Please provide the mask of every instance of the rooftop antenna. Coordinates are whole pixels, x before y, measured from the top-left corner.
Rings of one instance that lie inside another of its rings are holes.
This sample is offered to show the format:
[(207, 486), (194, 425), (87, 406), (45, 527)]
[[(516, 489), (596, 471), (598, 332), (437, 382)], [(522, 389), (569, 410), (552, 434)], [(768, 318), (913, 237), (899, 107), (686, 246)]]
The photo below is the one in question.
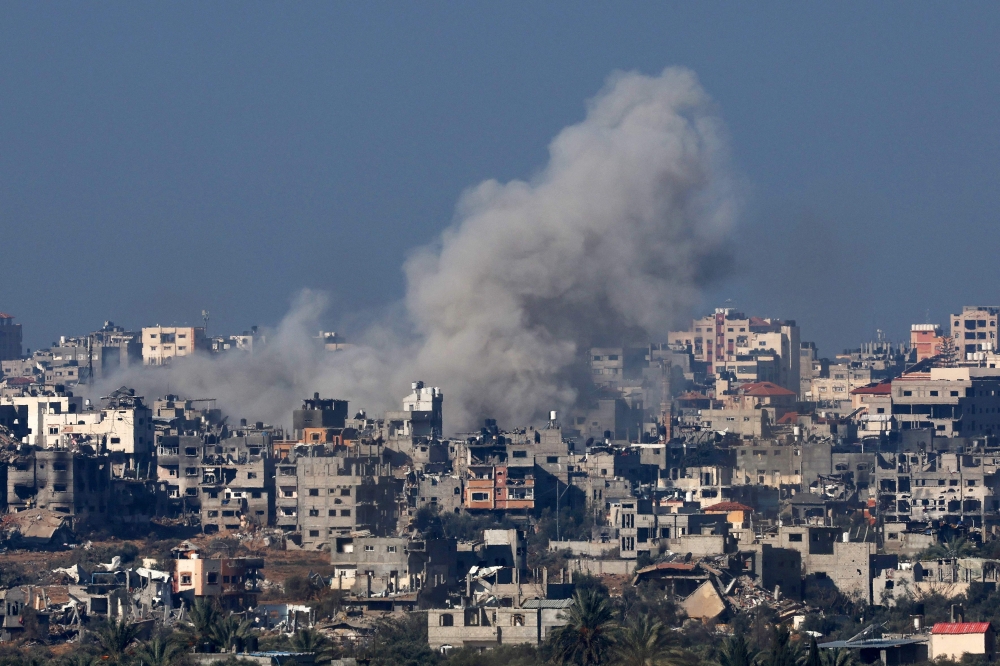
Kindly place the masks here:
[(201, 314), (204, 324), (205, 335), (207, 338), (208, 332), (209, 317), (210, 313), (207, 309), (203, 309)]

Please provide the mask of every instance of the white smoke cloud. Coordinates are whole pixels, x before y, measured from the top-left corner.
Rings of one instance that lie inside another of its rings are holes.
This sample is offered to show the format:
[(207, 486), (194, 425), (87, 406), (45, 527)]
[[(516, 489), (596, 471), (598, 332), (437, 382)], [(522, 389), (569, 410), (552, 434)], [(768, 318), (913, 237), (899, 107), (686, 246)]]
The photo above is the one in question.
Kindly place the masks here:
[[(283, 423), (300, 400), (316, 391), (376, 410), (396, 408), (411, 379), (423, 379), (445, 391), (446, 430), (472, 428), (489, 415), (510, 426), (531, 422), (549, 409), (564, 409), (576, 402), (579, 361), (592, 344), (620, 344), (626, 335), (646, 335), (659, 340), (697, 304), (701, 286), (728, 269), (727, 245), (736, 210), (722, 128), (709, 98), (691, 71), (670, 67), (657, 76), (617, 72), (588, 104), (585, 119), (562, 130), (551, 143), (548, 164), (530, 181), (485, 181), (462, 195), (454, 222), (436, 244), (418, 250), (404, 265), (408, 285), (404, 306), (417, 337), (396, 336), (388, 327), (374, 327), (363, 337), (366, 344), (338, 354), (324, 354), (308, 343), (324, 300), (314, 293), (303, 294), (262, 352), (249, 358), (179, 363), (157, 380), (161, 388), (166, 377), (174, 393), (217, 397), (228, 411)], [(126, 378), (143, 389), (152, 373)]]

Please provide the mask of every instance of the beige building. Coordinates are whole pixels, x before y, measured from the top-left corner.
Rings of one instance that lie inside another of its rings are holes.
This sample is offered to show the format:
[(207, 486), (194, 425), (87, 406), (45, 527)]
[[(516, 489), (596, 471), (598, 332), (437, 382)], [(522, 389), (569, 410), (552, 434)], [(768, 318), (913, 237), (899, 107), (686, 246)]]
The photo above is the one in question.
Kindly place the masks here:
[(142, 352), (144, 365), (161, 365), (169, 363), (173, 358), (188, 356), (199, 350), (207, 349), (208, 345), (203, 327), (164, 327), (158, 325), (154, 327), (143, 327), (142, 332)]
[(810, 398), (815, 401), (847, 401), (851, 399), (850, 394), (854, 389), (869, 385), (872, 381), (872, 372), (870, 368), (856, 368), (844, 363), (842, 364), (830, 364), (827, 377), (817, 377), (812, 379), (810, 393)]
[(933, 428), (938, 436), (952, 437), (959, 436), (967, 437), (1000, 432), (1000, 375), (995, 368), (962, 367), (958, 368), (931, 368), (929, 373), (912, 373), (892, 380), (892, 415), (899, 430)]
[(444, 609), (434, 609), (427, 611), (428, 623), (428, 641), (431, 649), (438, 650), (446, 646), (457, 648), (467, 647), (480, 648), (522, 644), (541, 645), (552, 630), (566, 624), (566, 614), (574, 601), (570, 599), (561, 600), (549, 599), (533, 599), (527, 601), (520, 607), (475, 607)]
[(1000, 313), (1000, 306), (964, 306), (962, 312), (951, 316), (951, 333), (960, 359), (968, 359), (971, 353), (997, 350), (997, 324)]
[(748, 317), (730, 308), (717, 308), (714, 314), (693, 321), (689, 330), (668, 333), (668, 343), (675, 348), (684, 347), (699, 362), (707, 364), (706, 373), (717, 375), (728, 369), (742, 380), (771, 381), (799, 394), (800, 390), (800, 330), (794, 321)]
[(931, 651), (930, 658), (935, 659), (942, 658), (960, 661), (965, 654), (984, 655), (991, 661), (995, 655), (995, 634), (990, 622), (943, 622), (934, 624), (931, 633)]

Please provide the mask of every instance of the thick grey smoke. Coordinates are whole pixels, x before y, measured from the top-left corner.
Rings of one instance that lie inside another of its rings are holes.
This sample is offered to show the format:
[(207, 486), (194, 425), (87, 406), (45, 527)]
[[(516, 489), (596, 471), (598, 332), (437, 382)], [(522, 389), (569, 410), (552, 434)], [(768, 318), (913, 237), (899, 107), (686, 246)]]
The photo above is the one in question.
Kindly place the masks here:
[(245, 360), (179, 364), (168, 373), (174, 393), (205, 393), (221, 398), (228, 410), (283, 422), (298, 400), (316, 390), (345, 397), (374, 411), (396, 406), (411, 379), (420, 378), (445, 390), (447, 430), (472, 428), (486, 415), (512, 426), (532, 421), (548, 409), (565, 409), (578, 399), (573, 370), (591, 344), (620, 344), (627, 334), (660, 338), (698, 303), (701, 286), (728, 268), (726, 249), (735, 209), (722, 130), (709, 98), (688, 69), (669, 68), (658, 76), (618, 72), (588, 105), (585, 120), (564, 129), (551, 141), (549, 162), (531, 181), (484, 182), (462, 195), (454, 222), (437, 243), (417, 251), (406, 264), (407, 290), (405, 310), (418, 335), (414, 342), (402, 343), (383, 326), (370, 330), (364, 347), (325, 356), (306, 343), (321, 304), (315, 295), (305, 295), (284, 321), (264, 353)]

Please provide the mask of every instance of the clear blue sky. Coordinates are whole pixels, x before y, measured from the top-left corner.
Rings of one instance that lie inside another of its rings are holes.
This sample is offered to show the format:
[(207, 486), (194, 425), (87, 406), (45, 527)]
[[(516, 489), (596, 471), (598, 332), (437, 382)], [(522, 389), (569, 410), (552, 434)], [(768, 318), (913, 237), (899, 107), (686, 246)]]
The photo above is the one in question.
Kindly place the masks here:
[(851, 3), (63, 3), (10, 2), (0, 10), (0, 247), (5, 265), (0, 282), (0, 310), (16, 314), (31, 348), (93, 329), (107, 318), (128, 326), (198, 320), (201, 309), (210, 308), (216, 333), (277, 322), (300, 287), (323, 288), (335, 297), (331, 322), (390, 304), (404, 293), (401, 265), (410, 249), (431, 240), (449, 223), (460, 191), (487, 178), (524, 178), (545, 162), (547, 144), (560, 128), (583, 118), (584, 103), (615, 68), (657, 73), (669, 64), (691, 67), (714, 98), (729, 130), (734, 165), (746, 186), (737, 275), (705, 296), (706, 309), (730, 298), (746, 312), (797, 319), (826, 355), (870, 337), (877, 326), (898, 340), (912, 322), (935, 321), (966, 303), (1000, 303), (996, 234), (1000, 169), (1000, 13), (994, 3)]

